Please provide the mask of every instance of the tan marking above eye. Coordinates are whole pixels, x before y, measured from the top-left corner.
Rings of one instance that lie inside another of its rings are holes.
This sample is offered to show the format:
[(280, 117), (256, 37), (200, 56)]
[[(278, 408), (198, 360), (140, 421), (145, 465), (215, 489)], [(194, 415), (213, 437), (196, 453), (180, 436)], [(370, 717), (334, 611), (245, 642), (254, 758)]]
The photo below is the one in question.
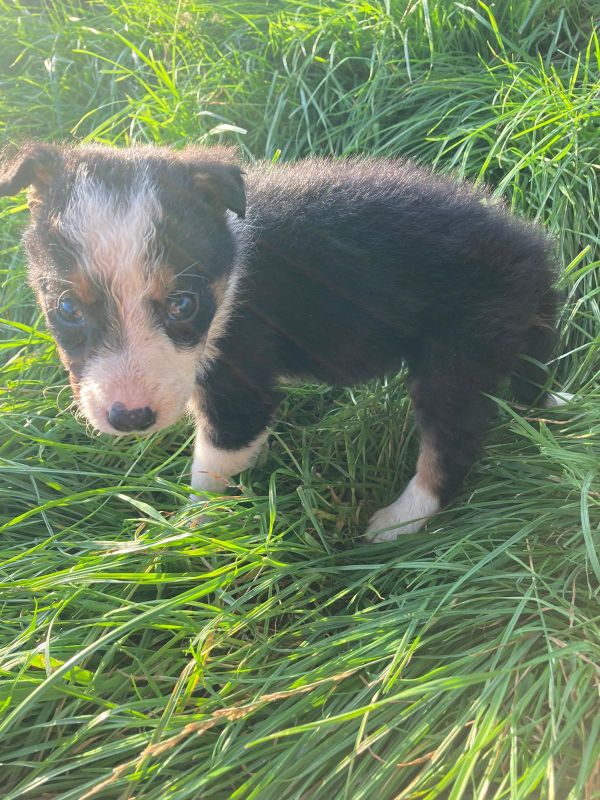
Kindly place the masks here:
[(68, 283), (69, 291), (81, 301), (84, 305), (93, 305), (98, 299), (97, 291), (93, 283), (82, 271), (76, 270), (69, 275)]
[(174, 277), (171, 271), (166, 267), (159, 267), (154, 270), (148, 281), (147, 288), (148, 297), (153, 300), (163, 302), (173, 290)]

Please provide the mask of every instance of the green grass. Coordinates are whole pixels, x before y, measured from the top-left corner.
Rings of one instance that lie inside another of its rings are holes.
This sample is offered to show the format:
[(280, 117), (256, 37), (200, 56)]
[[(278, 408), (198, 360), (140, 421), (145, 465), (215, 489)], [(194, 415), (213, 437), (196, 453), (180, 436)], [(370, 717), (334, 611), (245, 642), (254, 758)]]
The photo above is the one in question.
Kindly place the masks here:
[(71, 412), (66, 379), (26, 284), (19, 235), (27, 216), (23, 197), (0, 205), (0, 797), (4, 800), (214, 800), (537, 799), (580, 800), (600, 799), (599, 630), (600, 451), (599, 42), (594, 30), (594, 3), (583, 0), (485, 3), (442, 0), (220, 2), (145, 0), (45, 4), (0, 0), (0, 137), (4, 143), (31, 137), (129, 142), (236, 142), (248, 157), (291, 158), (310, 153), (400, 153), (494, 186), (518, 212), (543, 222), (556, 236), (567, 298), (556, 365), (557, 385), (578, 395), (575, 403), (558, 411), (518, 414), (501, 400), (485, 454), (455, 505), (435, 518), (426, 533), (404, 537), (392, 545), (365, 546), (359, 537), (370, 512), (395, 496), (414, 468), (417, 443), (402, 375), (350, 391), (311, 386), (289, 389), (264, 460), (241, 478), (241, 493), (211, 501), (211, 523), (193, 530), (187, 497), (191, 430), (184, 422), (145, 441), (91, 438)]

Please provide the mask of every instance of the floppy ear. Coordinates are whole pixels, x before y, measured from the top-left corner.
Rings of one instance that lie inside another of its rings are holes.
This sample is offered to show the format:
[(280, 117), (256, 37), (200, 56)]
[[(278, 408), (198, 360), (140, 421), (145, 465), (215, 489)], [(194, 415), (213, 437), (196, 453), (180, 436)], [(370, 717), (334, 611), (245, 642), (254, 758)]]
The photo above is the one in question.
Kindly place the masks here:
[(225, 209), (229, 209), (243, 219), (246, 211), (246, 197), (242, 170), (237, 165), (206, 161), (197, 163), (192, 165), (192, 178), (196, 187), (208, 196), (209, 200)]
[(5, 159), (0, 177), (0, 196), (12, 196), (30, 185), (41, 192), (48, 188), (62, 160), (58, 149), (54, 146), (42, 143), (34, 142), (22, 146), (12, 158)]

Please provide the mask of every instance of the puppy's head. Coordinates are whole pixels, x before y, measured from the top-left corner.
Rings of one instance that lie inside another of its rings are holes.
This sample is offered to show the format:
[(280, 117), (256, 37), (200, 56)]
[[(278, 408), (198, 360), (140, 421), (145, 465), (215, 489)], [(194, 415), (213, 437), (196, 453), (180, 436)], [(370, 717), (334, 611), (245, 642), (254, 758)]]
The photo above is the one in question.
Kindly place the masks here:
[(136, 431), (150, 433), (178, 420), (192, 396), (199, 364), (213, 357), (216, 339), (223, 331), (237, 280), (235, 240), (227, 218), (228, 210), (243, 218), (246, 205), (242, 175), (228, 150), (189, 148), (180, 152), (147, 147), (118, 150), (100, 145), (69, 148), (33, 143), (22, 148), (6, 165), (0, 181), (0, 196), (14, 194), (29, 185), (31, 221), (25, 236), (30, 279), (69, 373), (73, 390), (90, 422), (101, 431), (114, 434)]

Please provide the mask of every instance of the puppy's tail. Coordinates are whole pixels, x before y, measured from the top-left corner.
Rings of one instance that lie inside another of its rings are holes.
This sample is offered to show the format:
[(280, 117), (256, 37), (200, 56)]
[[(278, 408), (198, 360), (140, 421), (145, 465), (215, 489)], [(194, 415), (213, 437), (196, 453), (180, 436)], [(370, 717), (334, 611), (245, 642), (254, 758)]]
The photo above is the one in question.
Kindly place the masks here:
[(559, 293), (553, 288), (549, 288), (543, 296), (535, 320), (526, 333), (522, 354), (518, 358), (511, 377), (511, 385), (513, 396), (518, 402), (529, 406), (538, 405), (543, 406), (552, 404), (548, 389), (552, 376), (547, 364), (553, 354), (558, 338), (556, 326), (559, 302)]

